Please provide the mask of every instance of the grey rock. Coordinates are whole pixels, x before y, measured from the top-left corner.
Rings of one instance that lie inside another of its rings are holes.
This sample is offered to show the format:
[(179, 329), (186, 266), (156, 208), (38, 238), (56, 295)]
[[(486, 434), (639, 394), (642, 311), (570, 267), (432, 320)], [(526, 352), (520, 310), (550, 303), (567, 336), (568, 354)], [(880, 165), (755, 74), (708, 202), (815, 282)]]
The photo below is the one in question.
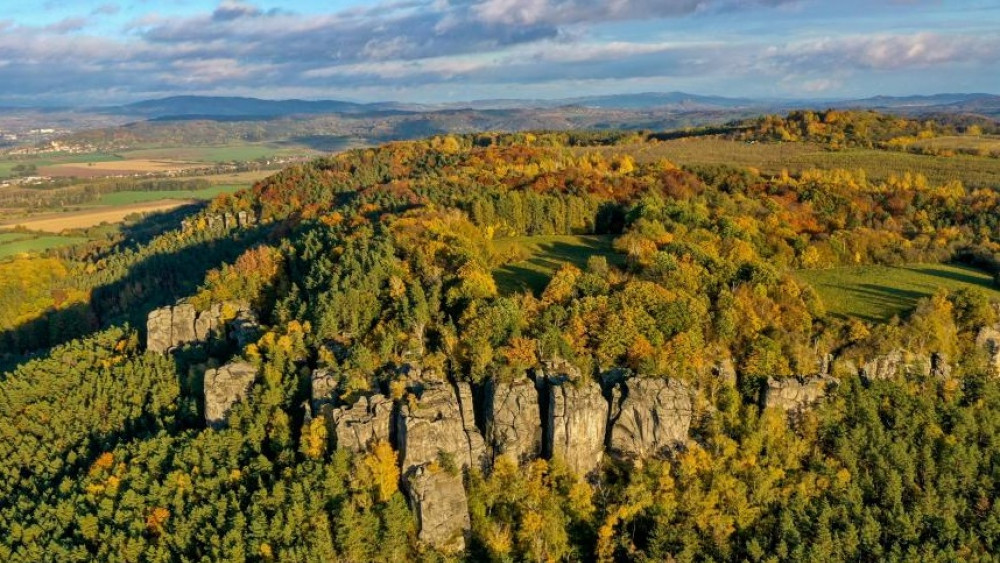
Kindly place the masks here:
[(639, 460), (661, 455), (669, 449), (683, 444), (687, 439), (693, 412), (693, 402), (690, 389), (678, 380), (662, 378), (633, 378), (614, 388), (612, 392), (611, 415), (610, 452), (617, 457), (626, 459)]
[(345, 449), (355, 453), (366, 451), (371, 444), (377, 441), (389, 441), (390, 436), (393, 405), (391, 400), (381, 395), (360, 398), (351, 406), (332, 410), (327, 421), (331, 428), (331, 435), (335, 441), (335, 447), (339, 449)]
[(147, 350), (158, 353), (162, 353), (166, 352), (173, 346), (172, 333), (172, 307), (164, 307), (150, 312), (147, 318)]
[(403, 475), (403, 487), (418, 521), (418, 537), (420, 541), (439, 550), (451, 553), (463, 551), (466, 545), (466, 538), (471, 526), (467, 497), (461, 474), (457, 472), (449, 472), (439, 468), (435, 470), (427, 465), (415, 467)]
[(207, 341), (218, 333), (222, 325), (222, 304), (215, 303), (211, 305), (209, 309), (198, 314), (194, 324), (195, 334), (196, 341)]
[(260, 336), (260, 325), (254, 313), (246, 308), (241, 308), (231, 323), (230, 337), (242, 348), (251, 343), (254, 343)]
[(422, 392), (415, 405), (405, 404), (400, 408), (396, 429), (397, 443), (402, 472), (406, 472), (413, 468), (438, 460), (442, 455), (452, 459), (457, 466), (464, 468), (474, 467), (482, 468), (487, 460), (485, 442), (475, 423), (472, 405), (472, 393), (468, 383), (460, 382), (454, 386), (444, 382), (430, 384)]
[(505, 454), (519, 463), (538, 456), (542, 448), (542, 424), (539, 407), (539, 395), (535, 383), (526, 377), (511, 383), (493, 381), (491, 382), (485, 406), (488, 436), (493, 450), (493, 459)]
[(977, 336), (975, 345), (986, 352), (988, 359), (988, 366), (992, 376), (996, 376), (1000, 375), (1000, 330), (995, 326), (991, 327), (985, 327), (981, 329)]
[(898, 349), (876, 357), (864, 363), (858, 371), (858, 375), (867, 380), (884, 380), (893, 379), (899, 376), (916, 375), (930, 375), (932, 366), (932, 359), (922, 354), (914, 354)]
[(220, 428), (225, 426), (225, 420), (226, 416), (233, 406), (247, 397), (255, 380), (257, 368), (251, 364), (244, 362), (234, 362), (216, 369), (206, 370), (204, 383), (205, 401), (205, 414), (206, 422), (210, 427)]
[(722, 382), (727, 385), (734, 386), (737, 384), (737, 374), (733, 363), (731, 359), (727, 358), (719, 362), (713, 369), (713, 374)]
[(598, 468), (603, 458), (609, 411), (609, 404), (603, 395), (599, 384), (592, 380), (586, 379), (576, 383), (551, 384), (546, 387), (546, 393), (550, 418), (545, 427), (552, 433), (545, 441), (546, 455), (561, 457), (573, 472), (582, 477), (588, 476)]
[(193, 305), (184, 303), (173, 306), (172, 331), (172, 339), (174, 347), (196, 341), (195, 321), (197, 316), (197, 311)]
[(945, 379), (950, 378), (952, 374), (952, 368), (949, 362), (946, 354), (940, 353), (934, 353), (931, 358), (931, 375), (938, 378)]
[(775, 408), (790, 412), (797, 413), (802, 411), (823, 399), (827, 394), (830, 388), (840, 383), (837, 379), (829, 376), (813, 376), (809, 377), (792, 377), (779, 379), (768, 378), (767, 385), (763, 392), (762, 404), (764, 408)]
[(320, 368), (313, 371), (310, 378), (311, 388), (311, 406), (314, 412), (320, 412), (324, 405), (332, 405), (336, 403), (337, 395), (338, 380), (333, 372), (326, 368)]

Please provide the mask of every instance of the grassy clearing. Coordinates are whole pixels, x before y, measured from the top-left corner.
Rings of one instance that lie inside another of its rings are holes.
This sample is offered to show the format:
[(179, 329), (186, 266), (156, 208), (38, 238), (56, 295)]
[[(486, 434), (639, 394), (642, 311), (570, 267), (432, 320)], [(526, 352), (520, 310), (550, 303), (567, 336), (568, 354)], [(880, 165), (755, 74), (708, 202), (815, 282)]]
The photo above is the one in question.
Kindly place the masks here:
[(167, 211), (197, 202), (191, 200), (160, 200), (156, 201), (116, 206), (103, 206), (77, 211), (45, 214), (33, 217), (8, 220), (5, 224), (0, 225), (10, 227), (21, 226), (27, 230), (54, 233), (60, 233), (68, 229), (86, 229), (106, 223), (111, 224), (119, 223), (132, 214), (140, 214)]
[(803, 270), (795, 273), (798, 278), (810, 284), (819, 294), (829, 313), (841, 317), (854, 317), (872, 321), (884, 321), (912, 310), (918, 299), (930, 296), (940, 288), (955, 290), (961, 288), (978, 288), (987, 292), (991, 298), (1000, 300), (1000, 291), (995, 287), (991, 276), (980, 270), (964, 266), (947, 264), (916, 264), (901, 267), (873, 266), (846, 267), (823, 270)]
[(605, 256), (609, 263), (617, 265), (624, 262), (623, 256), (616, 253), (612, 247), (613, 237), (608, 235), (553, 235), (549, 236), (514, 237), (495, 240), (495, 249), (503, 255), (516, 256), (514, 260), (494, 270), (493, 275), (502, 294), (508, 294), (529, 289), (537, 295), (543, 291), (554, 273), (564, 264), (569, 263), (583, 269), (590, 257), (596, 255)]
[(1000, 159), (963, 155), (949, 157), (920, 155), (902, 152), (870, 149), (847, 149), (839, 151), (830, 151), (815, 143), (748, 143), (712, 137), (692, 137), (661, 142), (594, 149), (577, 149), (581, 151), (598, 150), (609, 154), (630, 153), (640, 162), (665, 159), (681, 165), (720, 164), (758, 168), (763, 174), (776, 174), (785, 169), (794, 174), (806, 169), (864, 169), (870, 179), (885, 180), (891, 175), (902, 176), (907, 172), (924, 174), (932, 184), (943, 184), (952, 179), (960, 179), (968, 188), (997, 187), (1000, 183)]
[(104, 194), (98, 201), (97, 205), (108, 206), (119, 206), (164, 200), (188, 200), (192, 199), (203, 200), (210, 200), (221, 194), (234, 192), (245, 187), (245, 185), (219, 185), (200, 190), (178, 190), (156, 191), (127, 191)]
[[(0, 259), (6, 258), (25, 253), (36, 253), (51, 249), (73, 245), (88, 240), (83, 237), (52, 236), (44, 235), (40, 236), (21, 233), (2, 233), (0, 237)], [(16, 235), (21, 238), (11, 238), (10, 235)]]

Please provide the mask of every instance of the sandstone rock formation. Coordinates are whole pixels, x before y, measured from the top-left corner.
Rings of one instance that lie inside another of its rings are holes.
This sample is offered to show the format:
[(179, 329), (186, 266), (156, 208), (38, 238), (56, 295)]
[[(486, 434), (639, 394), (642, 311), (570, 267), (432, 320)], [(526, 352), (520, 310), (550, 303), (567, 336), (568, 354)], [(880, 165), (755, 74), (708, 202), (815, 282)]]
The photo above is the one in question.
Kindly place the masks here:
[(393, 405), (391, 400), (381, 395), (359, 398), (353, 406), (330, 410), (328, 421), (331, 430), (330, 434), (334, 439), (336, 448), (359, 452), (365, 451), (369, 445), (376, 441), (389, 441), (390, 436)]
[(206, 423), (211, 427), (220, 428), (225, 426), (225, 418), (229, 411), (236, 403), (245, 399), (252, 387), (258, 369), (251, 364), (244, 362), (234, 362), (216, 369), (210, 369), (205, 372), (204, 386), (205, 398), (204, 406)]
[(466, 544), (465, 537), (471, 526), (466, 493), (460, 472), (450, 472), (430, 464), (412, 468), (403, 476), (403, 490), (407, 494), (412, 509), (416, 515), (418, 523), (418, 538), (426, 544), (443, 551), (452, 553), (464, 550)]
[(320, 368), (313, 371), (310, 378), (310, 401), (311, 407), (314, 412), (318, 413), (327, 405), (335, 405), (337, 397), (337, 379), (331, 370), (324, 368)]
[[(150, 312), (147, 318), (147, 349), (152, 352), (165, 353), (185, 344), (207, 341), (214, 336), (225, 336), (226, 322), (223, 317), (223, 304), (214, 304), (206, 311), (198, 312), (193, 305), (186, 303), (179, 303), (173, 306), (163, 307)], [(256, 339), (259, 326), (253, 313), (247, 309), (233, 305), (237, 310), (236, 318), (228, 322), (233, 331), (230, 335), (241, 347)]]
[(587, 476), (599, 467), (602, 460), (605, 445), (609, 405), (602, 393), (599, 383), (589, 379), (583, 379), (576, 383), (550, 384), (546, 386), (545, 399), (548, 403), (545, 412), (549, 413), (546, 423), (545, 456), (558, 456), (565, 460), (570, 469), (580, 476)]
[(415, 404), (405, 404), (400, 408), (396, 428), (396, 440), (402, 472), (405, 473), (411, 469), (438, 460), (442, 457), (449, 458), (460, 468), (483, 467), (487, 458), (485, 443), (481, 434), (475, 425), (472, 392), (468, 383), (463, 382), (453, 385), (442, 382), (429, 384), (423, 390)]
[(487, 433), (493, 450), (493, 459), (506, 454), (516, 462), (522, 462), (538, 456), (542, 449), (542, 422), (540, 416), (538, 391), (534, 382), (526, 377), (511, 383), (493, 381), (488, 388), (486, 400), (484, 402)]
[(878, 356), (864, 363), (857, 372), (861, 377), (868, 380), (879, 380), (892, 379), (900, 375), (929, 375), (931, 371), (931, 359), (921, 354), (911, 354), (903, 350), (894, 350), (886, 354)]
[(1000, 330), (996, 327), (984, 327), (979, 332), (976, 339), (976, 346), (981, 349), (987, 354), (988, 364), (991, 374), (995, 376), (1000, 375)]
[(625, 459), (640, 460), (659, 455), (669, 448), (686, 442), (693, 412), (693, 404), (690, 389), (680, 381), (663, 378), (632, 378), (612, 389), (609, 448), (612, 454)]
[(767, 385), (763, 392), (762, 403), (763, 408), (775, 408), (791, 412), (799, 412), (812, 405), (825, 397), (830, 387), (837, 385), (839, 381), (831, 376), (812, 376), (810, 377), (794, 377), (778, 379), (768, 378)]

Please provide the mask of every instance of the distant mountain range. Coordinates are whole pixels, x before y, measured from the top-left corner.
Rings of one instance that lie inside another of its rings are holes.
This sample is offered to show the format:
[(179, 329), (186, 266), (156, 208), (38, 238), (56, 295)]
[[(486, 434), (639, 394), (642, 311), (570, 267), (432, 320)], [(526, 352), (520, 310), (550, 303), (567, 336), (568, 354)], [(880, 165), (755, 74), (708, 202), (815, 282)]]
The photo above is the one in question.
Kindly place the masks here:
[(594, 96), (549, 100), (498, 99), (436, 104), (419, 104), (395, 102), (362, 103), (336, 100), (271, 100), (241, 97), (177, 96), (108, 107), (90, 108), (91, 112), (108, 115), (129, 116), (136, 119), (168, 120), (173, 119), (262, 119), (301, 115), (339, 114), (361, 116), (380, 114), (398, 114), (470, 109), (477, 110), (552, 109), (566, 107), (578, 107), (611, 110), (691, 112), (737, 110), (780, 111), (797, 108), (858, 108), (887, 109), (899, 111), (948, 112), (964, 111), (992, 115), (1000, 115), (1000, 96), (982, 93), (895, 97), (883, 96), (855, 100), (775, 99), (734, 98), (718, 96), (705, 96), (681, 92), (644, 93)]

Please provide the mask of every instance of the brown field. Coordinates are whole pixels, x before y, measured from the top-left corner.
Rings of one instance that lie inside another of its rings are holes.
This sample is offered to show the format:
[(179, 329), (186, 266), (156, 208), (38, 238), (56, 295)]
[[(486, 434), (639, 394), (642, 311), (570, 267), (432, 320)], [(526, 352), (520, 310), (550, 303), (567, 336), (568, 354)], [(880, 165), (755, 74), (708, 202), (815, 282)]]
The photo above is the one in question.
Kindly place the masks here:
[(66, 163), (40, 167), (38, 171), (39, 175), (54, 177), (93, 177), (179, 171), (207, 166), (206, 164), (184, 161), (141, 159), (94, 162), (84, 164), (78, 163)]
[(27, 229), (40, 232), (59, 233), (67, 229), (80, 229), (92, 227), (105, 223), (115, 223), (123, 221), (130, 214), (166, 211), (188, 204), (196, 203), (195, 200), (163, 200), (153, 202), (122, 206), (72, 212), (47, 214), (29, 218), (14, 220), (9, 220), (0, 224), (0, 228), (22, 226)]
[(214, 185), (247, 185), (248, 187), (256, 182), (279, 172), (279, 170), (258, 170), (252, 171), (205, 175), (186, 175), (176, 176), (175, 179), (180, 180), (205, 180)]

